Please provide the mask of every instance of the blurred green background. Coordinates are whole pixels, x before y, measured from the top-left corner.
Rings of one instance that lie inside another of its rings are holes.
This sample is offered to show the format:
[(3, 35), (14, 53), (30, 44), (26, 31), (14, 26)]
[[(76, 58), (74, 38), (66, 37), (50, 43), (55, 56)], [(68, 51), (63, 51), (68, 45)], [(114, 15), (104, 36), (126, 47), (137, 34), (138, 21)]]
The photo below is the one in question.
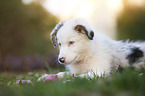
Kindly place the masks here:
[(1, 0), (0, 3), (0, 51), (2, 56), (4, 56), (8, 54), (19, 55), (36, 54), (40, 54), (44, 55), (54, 52), (52, 51), (53, 49), (52, 45), (50, 42), (49, 38), (49, 34), (52, 29), (58, 21), (58, 18), (54, 16), (43, 8), (39, 3), (35, 2), (32, 3), (28, 5), (23, 4), (21, 0), (10, 0), (12, 1), (5, 0)]
[(117, 39), (129, 39), (134, 41), (139, 40), (145, 40), (145, 3), (141, 6), (134, 5), (130, 4), (127, 2), (129, 0), (123, 0), (124, 6), (124, 10), (121, 12), (120, 13), (118, 16), (117, 21)]
[(56, 49), (53, 48), (53, 46), (50, 41), (49, 36), (50, 33), (53, 28), (58, 22), (58, 18), (54, 16), (41, 6), (39, 2), (31, 2), (33, 3), (27, 5), (23, 4), (21, 0), (0, 0), (0, 71), (15, 71), (19, 72), (24, 71), (30, 71), (42, 69), (47, 69), (48, 65), (54, 67), (57, 65), (57, 58), (55, 54), (56, 54)]
[[(25, 71), (30, 71), (44, 69), (48, 71), (49, 67), (58, 68), (62, 67), (57, 62), (57, 52), (58, 54), (57, 48), (53, 48), (53, 46), (50, 41), (49, 36), (50, 33), (54, 27), (61, 19), (60, 19), (58, 15), (57, 17), (53, 15), (49, 12), (43, 7), (41, 2), (45, 0), (33, 0), (36, 2), (32, 2), (29, 4), (25, 4), (20, 0), (0, 0), (0, 71), (19, 71), (17, 72)], [(118, 13), (116, 20), (116, 26), (117, 31), (116, 36), (118, 40), (124, 39), (137, 40), (145, 40), (145, 5), (138, 6), (128, 3), (129, 0), (122, 0), (123, 4), (123, 9), (122, 11)], [(96, 0), (92, 0), (92, 2), (94, 1)]]

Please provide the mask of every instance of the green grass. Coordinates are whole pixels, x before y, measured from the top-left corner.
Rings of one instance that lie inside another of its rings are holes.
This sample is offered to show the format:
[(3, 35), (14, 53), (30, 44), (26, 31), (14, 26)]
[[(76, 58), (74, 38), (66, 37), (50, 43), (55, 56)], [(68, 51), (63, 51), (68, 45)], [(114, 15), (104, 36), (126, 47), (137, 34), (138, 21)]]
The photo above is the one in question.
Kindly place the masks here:
[[(63, 78), (63, 79), (58, 81), (58, 82), (53, 81), (42, 83), (44, 82), (37, 82), (37, 78), (41, 75), (35, 72), (31, 73), (13, 73), (5, 72), (0, 74), (0, 96), (144, 96), (145, 92), (145, 69), (137, 70), (139, 71), (132, 69), (134, 68), (126, 68), (122, 71), (124, 72), (114, 72), (110, 75), (106, 77), (98, 77), (89, 80), (84, 78), (73, 78), (75, 77)], [(29, 80), (33, 81), (33, 84), (14, 84), (18, 79), (21, 80)], [(68, 81), (65, 80), (71, 80), (69, 81)], [(65, 82), (64, 84), (64, 81), (67, 81)]]

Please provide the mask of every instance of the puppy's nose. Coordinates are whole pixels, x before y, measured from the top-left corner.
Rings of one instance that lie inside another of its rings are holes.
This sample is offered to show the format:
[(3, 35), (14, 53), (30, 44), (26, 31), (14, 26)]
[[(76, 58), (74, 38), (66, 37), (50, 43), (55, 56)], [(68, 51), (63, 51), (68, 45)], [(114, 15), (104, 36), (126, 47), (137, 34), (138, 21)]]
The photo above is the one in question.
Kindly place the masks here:
[(60, 59), (59, 57), (59, 62), (62, 63), (66, 62), (65, 61), (65, 57), (61, 57)]

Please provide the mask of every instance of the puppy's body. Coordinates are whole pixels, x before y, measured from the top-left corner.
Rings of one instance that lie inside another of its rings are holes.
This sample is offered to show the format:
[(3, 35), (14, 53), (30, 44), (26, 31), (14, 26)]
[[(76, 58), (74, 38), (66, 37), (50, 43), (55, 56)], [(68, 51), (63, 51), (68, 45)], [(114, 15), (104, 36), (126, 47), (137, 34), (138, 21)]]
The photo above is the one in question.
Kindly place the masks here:
[[(82, 77), (87, 76), (93, 77), (95, 72), (95, 74), (100, 76), (104, 74), (108, 74), (113, 70), (117, 70), (120, 66), (124, 67), (129, 66), (134, 66), (137, 68), (139, 68), (144, 65), (145, 56), (145, 43), (138, 42), (134, 43), (133, 42), (129, 43), (128, 41), (124, 42), (125, 41), (116, 41), (111, 39), (103, 34), (100, 33), (95, 30), (88, 22), (83, 19), (77, 18), (78, 19), (67, 20), (69, 21), (59, 23), (54, 29), (51, 34), (51, 39), (54, 46), (56, 46), (58, 42), (60, 52), (58, 57), (59, 61), (61, 64), (65, 64), (67, 69), (69, 69), (70, 74), (74, 74)], [(65, 72), (60, 72), (62, 73), (58, 73), (58, 77), (62, 77)]]
[(112, 71), (117, 70), (120, 66), (122, 67), (133, 66), (137, 68), (140, 68), (144, 63), (145, 57), (144, 59), (145, 51), (145, 43), (138, 42), (134, 43), (131, 43), (119, 41), (115, 41), (101, 34), (96, 33), (93, 40), (85, 45), (82, 45), (81, 48), (84, 48), (80, 50), (85, 52), (81, 54), (80, 62), (71, 63), (70, 65), (66, 65), (70, 71), (72, 73), (76, 74), (80, 73), (84, 75), (84, 73), (88, 72), (86, 75), (93, 77), (95, 75), (92, 73), (95, 73), (100, 76), (103, 74), (108, 74)]

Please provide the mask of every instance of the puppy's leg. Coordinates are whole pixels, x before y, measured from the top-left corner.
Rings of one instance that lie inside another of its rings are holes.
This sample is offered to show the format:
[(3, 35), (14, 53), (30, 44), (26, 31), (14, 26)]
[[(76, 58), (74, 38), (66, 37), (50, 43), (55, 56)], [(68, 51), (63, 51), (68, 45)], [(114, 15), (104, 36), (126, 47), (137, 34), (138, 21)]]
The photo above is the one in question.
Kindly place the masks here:
[(88, 78), (93, 78), (97, 76), (100, 77), (105, 75), (102, 73), (97, 73), (92, 71), (90, 72), (86, 72), (88, 73), (78, 75), (77, 77)]
[[(38, 78), (37, 81), (41, 81), (47, 79), (48, 81), (55, 80), (57, 77), (59, 79), (64, 77), (65, 76), (69, 75), (71, 73), (67, 72), (60, 72), (56, 74), (45, 74)], [(50, 78), (47, 78), (48, 77)]]
[(37, 79), (37, 81), (41, 81), (45, 79), (48, 75), (49, 74), (45, 74), (43, 75)]
[(58, 74), (57, 72), (58, 78), (62, 78), (66, 76), (69, 76), (71, 74), (68, 72), (59, 72)]

